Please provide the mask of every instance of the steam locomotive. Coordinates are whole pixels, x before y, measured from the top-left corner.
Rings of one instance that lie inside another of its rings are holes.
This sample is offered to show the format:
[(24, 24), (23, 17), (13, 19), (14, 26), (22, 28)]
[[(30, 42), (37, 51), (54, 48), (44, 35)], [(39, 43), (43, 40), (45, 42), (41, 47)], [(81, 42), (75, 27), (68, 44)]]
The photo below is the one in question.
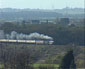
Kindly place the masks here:
[(53, 44), (54, 41), (52, 40), (14, 40), (8, 39), (10, 40), (6, 39), (0, 39), (0, 43), (18, 43), (31, 44), (40, 44), (44, 45), (42, 44), (49, 45)]

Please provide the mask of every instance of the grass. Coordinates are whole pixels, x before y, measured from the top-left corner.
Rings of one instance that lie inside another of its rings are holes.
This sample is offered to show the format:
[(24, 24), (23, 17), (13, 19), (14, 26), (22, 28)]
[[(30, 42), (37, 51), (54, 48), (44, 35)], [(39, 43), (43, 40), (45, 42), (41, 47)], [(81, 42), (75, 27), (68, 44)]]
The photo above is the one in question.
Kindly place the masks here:
[(3, 69), (3, 64), (0, 64), (0, 69)]
[(48, 67), (46, 68), (50, 67), (48, 68), (52, 67), (56, 69), (58, 69), (59, 65), (57, 64), (33, 64), (34, 69), (39, 69), (40, 65), (42, 67)]
[[(57, 64), (34, 64), (31, 66), (35, 69), (39, 69), (40, 65), (42, 67), (52, 67), (56, 69), (58, 69), (59, 65)], [(3, 65), (1, 63), (0, 65), (0, 69), (3, 69)]]

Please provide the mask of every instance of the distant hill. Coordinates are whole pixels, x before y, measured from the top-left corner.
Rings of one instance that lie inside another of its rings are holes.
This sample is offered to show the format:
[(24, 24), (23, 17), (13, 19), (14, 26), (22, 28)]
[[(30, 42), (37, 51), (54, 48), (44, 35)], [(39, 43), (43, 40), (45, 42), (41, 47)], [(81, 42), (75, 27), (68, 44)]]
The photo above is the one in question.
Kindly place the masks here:
[(32, 19), (44, 19), (42, 18), (47, 19), (49, 19), (63, 17), (77, 18), (84, 18), (84, 9), (80, 8), (75, 8), (73, 9), (69, 8), (59, 9), (51, 10), (37, 9), (20, 9), (6, 8), (0, 8), (0, 19), (11, 20), (21, 20), (25, 19), (23, 20)]
[(65, 7), (67, 8), (60, 9), (56, 9), (55, 11), (63, 14), (84, 14), (84, 12), (85, 8), (73, 8)]

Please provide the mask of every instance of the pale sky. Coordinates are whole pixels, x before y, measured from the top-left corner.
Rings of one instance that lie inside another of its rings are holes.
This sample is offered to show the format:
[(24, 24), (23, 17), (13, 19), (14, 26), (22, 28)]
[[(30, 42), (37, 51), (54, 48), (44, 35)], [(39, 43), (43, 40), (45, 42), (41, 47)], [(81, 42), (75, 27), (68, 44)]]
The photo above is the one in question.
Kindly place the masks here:
[(59, 9), (67, 7), (67, 6), (71, 8), (84, 8), (84, 2), (85, 0), (0, 0), (0, 8), (21, 8), (21, 9), (25, 8), (38, 9), (38, 8), (41, 9)]

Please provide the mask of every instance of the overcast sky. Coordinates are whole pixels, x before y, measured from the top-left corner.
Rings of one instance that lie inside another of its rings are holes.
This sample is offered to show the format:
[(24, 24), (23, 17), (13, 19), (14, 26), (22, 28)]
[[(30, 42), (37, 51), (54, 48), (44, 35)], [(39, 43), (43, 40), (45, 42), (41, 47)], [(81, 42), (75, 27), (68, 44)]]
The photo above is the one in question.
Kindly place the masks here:
[(84, 0), (0, 0), (0, 8), (25, 8), (38, 9), (38, 8), (41, 9), (59, 9), (67, 7), (67, 6), (73, 8), (84, 8)]

